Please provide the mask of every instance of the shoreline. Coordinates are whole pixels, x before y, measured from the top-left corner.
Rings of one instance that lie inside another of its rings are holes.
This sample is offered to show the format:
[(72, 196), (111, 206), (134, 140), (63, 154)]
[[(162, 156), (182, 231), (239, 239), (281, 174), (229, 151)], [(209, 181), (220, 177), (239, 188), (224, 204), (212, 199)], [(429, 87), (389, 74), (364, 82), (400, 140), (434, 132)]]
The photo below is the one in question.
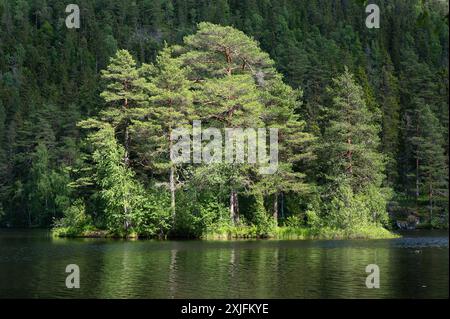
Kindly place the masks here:
[(61, 238), (96, 239), (106, 238), (113, 239), (140, 240), (150, 239), (163, 240), (215, 240), (219, 241), (238, 240), (248, 240), (252, 239), (257, 240), (364, 240), (393, 239), (403, 237), (394, 232), (381, 227), (373, 226), (368, 226), (360, 228), (343, 230), (339, 229), (324, 228), (316, 230), (308, 228), (278, 227), (273, 231), (263, 235), (259, 235), (251, 231), (251, 227), (231, 227), (225, 230), (217, 231), (211, 231), (197, 237), (191, 236), (168, 235), (160, 236), (145, 236), (134, 233), (123, 235), (114, 234), (106, 230), (88, 230), (76, 232), (65, 229), (52, 229), (51, 233), (53, 237)]

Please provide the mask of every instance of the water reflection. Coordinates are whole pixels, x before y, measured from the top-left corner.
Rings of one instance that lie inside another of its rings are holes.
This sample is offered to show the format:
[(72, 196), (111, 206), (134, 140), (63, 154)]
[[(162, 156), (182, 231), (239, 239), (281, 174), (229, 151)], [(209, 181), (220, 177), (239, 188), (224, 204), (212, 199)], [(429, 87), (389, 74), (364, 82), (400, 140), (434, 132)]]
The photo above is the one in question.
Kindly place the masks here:
[[(448, 234), (429, 236), (412, 236), (396, 240), (364, 241), (244, 241), (216, 242), (194, 241), (135, 241), (79, 239), (73, 240), (52, 238), (43, 233), (21, 236), (14, 233), (0, 231), (0, 297), (63, 298), (75, 297), (80, 298), (448, 298)], [(79, 265), (81, 274), (81, 289), (67, 289), (65, 285), (65, 266), (71, 263)], [(365, 285), (365, 267), (369, 264), (378, 264), (381, 275), (381, 289), (367, 289)]]

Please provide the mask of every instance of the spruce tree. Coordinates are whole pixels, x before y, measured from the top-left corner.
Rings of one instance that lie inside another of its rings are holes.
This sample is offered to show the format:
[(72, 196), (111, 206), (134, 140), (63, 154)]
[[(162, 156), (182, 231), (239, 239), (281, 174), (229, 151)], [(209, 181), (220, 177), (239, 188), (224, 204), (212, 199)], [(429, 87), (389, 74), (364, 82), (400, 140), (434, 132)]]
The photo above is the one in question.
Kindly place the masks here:
[(88, 141), (93, 149), (92, 158), (94, 169), (93, 181), (98, 185), (99, 194), (105, 205), (105, 211), (108, 229), (114, 233), (127, 236), (138, 227), (137, 218), (142, 208), (143, 198), (143, 191), (141, 185), (135, 180), (133, 171), (127, 166), (123, 162), (125, 151), (124, 147), (118, 143), (115, 137), (115, 131), (111, 124), (99, 122), (93, 119), (80, 122), (81, 127), (94, 129), (94, 131), (88, 135)]
[(398, 167), (397, 163), (399, 144), (400, 109), (400, 105), (398, 81), (393, 72), (394, 72), (392, 64), (388, 63), (383, 66), (378, 91), (382, 113), (382, 149), (387, 158), (386, 167), (386, 176), (388, 185), (392, 187), (398, 182)]
[(428, 219), (431, 225), (433, 218), (433, 213), (443, 212), (447, 209), (448, 203), (448, 169), (445, 159), (445, 151), (443, 145), (442, 127), (441, 127), (438, 119), (428, 106), (422, 100), (418, 100), (416, 117), (414, 120), (417, 133), (411, 136), (410, 141), (414, 149), (414, 157), (416, 164), (416, 190), (417, 202), (423, 196), (427, 198), (428, 204)]
[[(351, 224), (368, 220), (371, 216), (356, 217), (363, 212), (359, 205), (371, 205), (368, 203), (359, 203), (355, 196), (369, 192), (379, 192), (372, 196), (374, 201), (383, 196), (381, 186), (384, 177), (383, 173), (384, 167), (383, 156), (379, 151), (380, 140), (378, 135), (381, 127), (374, 120), (374, 116), (369, 110), (363, 98), (362, 88), (356, 83), (353, 76), (347, 69), (343, 74), (334, 79), (333, 84), (329, 89), (329, 93), (333, 98), (329, 111), (330, 118), (325, 129), (320, 150), (320, 161), (322, 161), (326, 183), (322, 185), (325, 197), (331, 200), (329, 223), (337, 222), (337, 226), (344, 227), (357, 226)], [(373, 216), (385, 213), (386, 207), (381, 207), (382, 212), (370, 212)], [(348, 201), (348, 209), (341, 208)]]
[(374, 121), (374, 115), (369, 111), (363, 98), (362, 89), (355, 81), (351, 73), (347, 69), (343, 74), (334, 79), (333, 86), (329, 89), (329, 93), (333, 98), (333, 103), (329, 111), (330, 119), (324, 133), (323, 149), (328, 155), (326, 175), (329, 182), (340, 181), (348, 182), (356, 192), (370, 184), (379, 185), (383, 178), (383, 156), (378, 152), (380, 141), (378, 135), (381, 129)]

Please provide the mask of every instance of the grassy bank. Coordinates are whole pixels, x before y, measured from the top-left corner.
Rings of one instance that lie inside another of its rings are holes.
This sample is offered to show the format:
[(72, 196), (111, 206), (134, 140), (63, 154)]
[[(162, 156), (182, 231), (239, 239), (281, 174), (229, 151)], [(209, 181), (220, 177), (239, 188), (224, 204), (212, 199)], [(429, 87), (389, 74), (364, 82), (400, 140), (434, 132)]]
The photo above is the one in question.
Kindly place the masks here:
[(242, 226), (238, 227), (229, 227), (206, 234), (202, 239), (209, 239), (213, 240), (255, 238), (288, 239), (298, 240), (315, 239), (386, 239), (397, 238), (400, 236), (380, 227), (374, 226), (356, 227), (353, 229), (345, 229), (347, 230), (328, 228), (315, 229), (304, 227), (277, 227), (266, 235), (262, 236), (258, 235), (257, 227), (247, 226)]
[[(340, 239), (386, 239), (397, 238), (400, 236), (381, 227), (373, 226), (357, 227), (347, 230), (328, 228), (315, 229), (304, 227), (276, 227), (271, 231), (264, 235), (260, 235), (261, 231), (255, 226), (226, 226), (206, 233), (200, 238), (206, 240), (221, 240), (244, 239), (280, 239), (284, 240), (329, 239), (339, 240)], [(56, 237), (81, 238), (134, 238), (143, 237), (133, 233), (125, 236), (111, 233), (105, 230), (100, 230), (91, 228), (80, 230), (74, 229), (67, 227), (60, 227), (52, 230), (53, 235)]]
[(76, 229), (69, 227), (60, 227), (52, 229), (52, 234), (54, 237), (79, 238), (127, 238), (131, 239), (140, 237), (136, 233), (132, 233), (125, 235), (120, 235), (112, 233), (106, 230), (95, 229), (91, 227), (84, 229)]

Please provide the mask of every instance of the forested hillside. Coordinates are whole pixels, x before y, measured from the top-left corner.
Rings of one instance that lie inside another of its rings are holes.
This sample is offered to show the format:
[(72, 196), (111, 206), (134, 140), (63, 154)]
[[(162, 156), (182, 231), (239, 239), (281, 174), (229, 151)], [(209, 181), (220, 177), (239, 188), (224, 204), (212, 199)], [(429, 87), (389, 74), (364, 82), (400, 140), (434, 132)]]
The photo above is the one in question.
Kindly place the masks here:
[[(264, 235), (277, 225), (314, 228), (335, 227), (342, 229), (371, 224), (391, 226), (392, 221), (418, 217), (422, 224), (435, 227), (448, 227), (448, 102), (448, 1), (428, 0), (377, 0), (381, 14), (381, 28), (366, 28), (366, 1), (338, 0), (113, 0), (79, 0), (81, 28), (69, 30), (65, 24), (65, 2), (54, 0), (0, 0), (0, 226), (30, 227), (69, 226), (91, 229), (109, 229), (121, 234), (132, 232), (152, 236), (173, 232), (179, 235), (198, 236), (230, 224), (251, 226), (256, 234)], [(280, 169), (276, 175), (259, 176), (250, 166), (204, 165), (173, 166), (168, 160), (169, 136), (175, 125), (187, 125), (193, 120), (207, 118), (211, 127), (245, 127), (248, 123), (280, 128)], [(237, 59), (223, 59), (217, 43), (234, 48)], [(224, 120), (218, 116), (229, 111), (230, 102), (245, 110)], [(132, 85), (124, 87), (119, 85), (125, 77)]]

